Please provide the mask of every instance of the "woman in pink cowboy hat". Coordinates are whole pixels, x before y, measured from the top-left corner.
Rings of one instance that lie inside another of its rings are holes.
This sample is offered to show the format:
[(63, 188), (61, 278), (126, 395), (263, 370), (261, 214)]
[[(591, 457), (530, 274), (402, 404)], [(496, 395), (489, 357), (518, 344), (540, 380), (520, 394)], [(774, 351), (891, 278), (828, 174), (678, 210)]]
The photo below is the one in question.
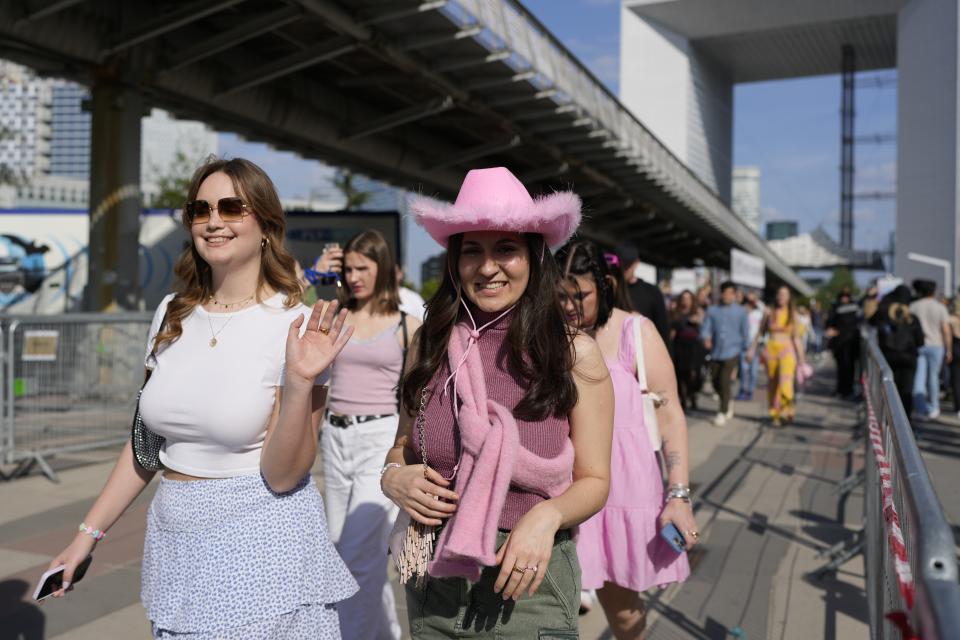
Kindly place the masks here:
[(588, 335), (568, 329), (559, 299), (560, 273), (547, 247), (562, 245), (575, 231), (580, 219), (580, 199), (568, 191), (534, 200), (506, 168), (469, 171), (453, 206), (418, 197), (410, 206), (418, 222), (447, 250), (447, 270), (440, 288), (428, 304), (425, 322), (413, 340), (402, 390), (403, 406), (395, 446), (388, 454), (381, 478), (382, 488), (411, 523), (398, 522), (398, 543), (392, 546), (405, 585), (411, 637), (577, 638), (580, 571), (571, 531), (602, 508), (608, 494), (614, 396), (608, 372), (596, 343)]

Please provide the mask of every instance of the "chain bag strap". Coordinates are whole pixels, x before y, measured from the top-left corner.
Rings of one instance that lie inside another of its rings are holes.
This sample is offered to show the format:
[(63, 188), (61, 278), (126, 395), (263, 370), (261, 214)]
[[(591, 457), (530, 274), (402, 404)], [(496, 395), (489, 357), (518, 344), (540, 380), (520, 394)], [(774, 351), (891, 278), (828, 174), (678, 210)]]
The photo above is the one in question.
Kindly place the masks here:
[[(427, 565), (433, 554), (437, 530), (436, 526), (423, 524), (411, 518), (405, 511), (401, 511), (395, 530), (406, 520), (405, 530), (400, 548), (395, 550), (395, 559), (401, 583), (406, 584), (412, 577), (415, 581), (414, 586), (418, 589), (423, 588), (427, 581)], [(425, 387), (422, 391), (416, 423), (421, 454), (424, 478), (426, 479), (428, 466), (424, 420), (424, 414), (429, 390)]]
[[(144, 389), (151, 376), (152, 371), (148, 369), (142, 386), (137, 395), (136, 406), (131, 428), (131, 443), (135, 460), (140, 467), (147, 471), (153, 472), (162, 470), (163, 466), (159, 458), (159, 453), (165, 444), (165, 438), (158, 435), (152, 431), (144, 424), (140, 411), (140, 399)], [(154, 344), (149, 357), (154, 360), (154, 366), (156, 366), (156, 336), (154, 336)], [(166, 310), (159, 326), (158, 334), (163, 327), (167, 316)]]

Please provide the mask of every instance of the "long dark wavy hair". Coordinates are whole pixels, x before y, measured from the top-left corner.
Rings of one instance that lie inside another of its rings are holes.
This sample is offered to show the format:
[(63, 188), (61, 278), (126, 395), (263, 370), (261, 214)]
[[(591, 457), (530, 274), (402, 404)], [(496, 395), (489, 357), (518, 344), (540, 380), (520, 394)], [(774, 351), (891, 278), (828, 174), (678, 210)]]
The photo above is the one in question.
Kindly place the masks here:
[[(515, 417), (527, 421), (542, 420), (552, 415), (559, 417), (569, 414), (577, 403), (578, 395), (572, 372), (575, 363), (574, 330), (568, 327), (557, 293), (561, 275), (540, 234), (526, 233), (525, 237), (529, 254), (530, 273), (528, 283), (513, 313), (507, 335), (507, 366), (510, 373), (519, 379), (527, 392), (512, 412)], [(455, 325), (465, 313), (461, 301), (463, 294), (457, 273), (464, 234), (455, 234), (448, 239), (447, 268), (438, 290), (427, 304), (425, 317), (419, 332), (419, 343), (414, 363), (401, 384), (403, 403), (411, 414), (419, 405), (421, 390), (429, 385), (435, 373), (447, 359), (447, 346)]]
[[(261, 266), (258, 278), (257, 302), (262, 302), (260, 293), (267, 284), (275, 291), (285, 293), (284, 307), (291, 308), (299, 303), (302, 289), (295, 271), (295, 261), (284, 245), (286, 217), (275, 188), (270, 178), (259, 166), (243, 158), (223, 159), (210, 157), (193, 175), (185, 201), (195, 200), (201, 185), (213, 173), (224, 173), (229, 177), (236, 193), (250, 206), (263, 234), (265, 240), (261, 249)], [(201, 257), (193, 242), (189, 242), (174, 267), (176, 295), (168, 305), (165, 324), (156, 337), (157, 350), (176, 341), (182, 333), (182, 322), (195, 308), (208, 300), (212, 291), (212, 269)], [(184, 210), (181, 214), (181, 223), (189, 234), (192, 226)]]
[[(607, 322), (616, 306), (616, 294), (615, 281), (609, 271), (609, 266), (601, 248), (593, 242), (587, 241), (576, 241), (565, 245), (558, 251), (555, 257), (561, 272), (562, 277), (576, 284), (572, 276), (590, 276), (593, 280), (596, 287), (597, 303), (597, 309), (596, 328), (603, 327)], [(579, 314), (582, 320), (583, 312), (582, 307), (577, 303)]]

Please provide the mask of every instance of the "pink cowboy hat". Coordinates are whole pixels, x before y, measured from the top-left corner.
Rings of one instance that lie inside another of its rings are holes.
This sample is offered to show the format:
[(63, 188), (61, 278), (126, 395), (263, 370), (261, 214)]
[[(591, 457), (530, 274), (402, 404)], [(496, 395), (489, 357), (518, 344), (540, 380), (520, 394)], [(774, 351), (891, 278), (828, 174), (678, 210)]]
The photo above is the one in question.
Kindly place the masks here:
[(560, 247), (570, 238), (580, 223), (581, 213), (581, 199), (573, 192), (558, 192), (533, 199), (520, 181), (505, 167), (469, 170), (462, 184), (456, 200), (451, 204), (420, 196), (413, 199), (410, 206), (416, 221), (440, 244), (446, 248), (450, 236), (461, 232), (497, 230), (521, 233), (528, 232), (542, 234), (549, 247)]

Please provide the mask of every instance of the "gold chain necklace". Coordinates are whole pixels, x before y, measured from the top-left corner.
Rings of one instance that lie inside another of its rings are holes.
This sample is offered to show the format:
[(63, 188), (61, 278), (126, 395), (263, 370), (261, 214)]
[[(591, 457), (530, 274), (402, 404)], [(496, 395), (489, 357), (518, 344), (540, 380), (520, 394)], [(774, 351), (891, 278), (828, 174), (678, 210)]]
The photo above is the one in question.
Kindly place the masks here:
[(253, 299), (255, 294), (251, 294), (245, 298), (238, 301), (233, 302), (229, 303), (220, 303), (212, 294), (209, 298), (209, 301), (215, 305), (224, 309), (228, 310), (233, 307), (241, 305)]

